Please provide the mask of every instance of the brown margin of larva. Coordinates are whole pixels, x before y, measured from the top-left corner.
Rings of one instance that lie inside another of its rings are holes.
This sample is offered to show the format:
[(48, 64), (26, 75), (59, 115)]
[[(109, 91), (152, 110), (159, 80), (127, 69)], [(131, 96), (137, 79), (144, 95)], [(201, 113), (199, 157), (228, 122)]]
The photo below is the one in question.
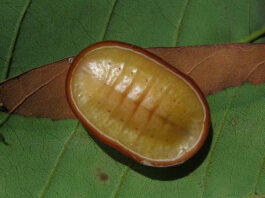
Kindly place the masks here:
[[(93, 44), (84, 49), (76, 56), (69, 69), (67, 75), (66, 80), (66, 84), (65, 88), (68, 102), (71, 108), (76, 116), (87, 129), (95, 136), (101, 141), (110, 146), (113, 147), (124, 154), (134, 159), (140, 163), (145, 165), (157, 167), (167, 167), (177, 165), (183, 163), (189, 159), (197, 153), (204, 143), (208, 136), (209, 127), (210, 123), (210, 118), (209, 107), (207, 102), (202, 92), (195, 82), (188, 76), (184, 74), (174, 67), (172, 66), (162, 59), (140, 47), (130, 44), (122, 42), (116, 41), (104, 41), (97, 43)], [(200, 140), (195, 147), (184, 155), (174, 160), (162, 161), (145, 159), (120, 145), (114, 142), (110, 139), (100, 133), (87, 122), (82, 116), (79, 112), (77, 108), (74, 104), (71, 94), (70, 85), (72, 73), (76, 65), (84, 55), (93, 50), (105, 46), (116, 46), (129, 49), (145, 55), (165, 66), (170, 70), (183, 78), (192, 86), (199, 96), (204, 106), (206, 114), (204, 125), (204, 130)]]

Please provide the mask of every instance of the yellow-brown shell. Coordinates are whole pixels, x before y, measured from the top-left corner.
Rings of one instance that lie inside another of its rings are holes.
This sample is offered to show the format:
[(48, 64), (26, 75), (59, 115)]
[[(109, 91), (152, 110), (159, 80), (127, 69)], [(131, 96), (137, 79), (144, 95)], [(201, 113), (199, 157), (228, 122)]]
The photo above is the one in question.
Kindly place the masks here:
[(184, 162), (197, 152), (207, 137), (210, 119), (209, 111), (207, 103), (202, 93), (196, 84), (187, 76), (157, 57), (141, 48), (125, 43), (110, 41), (106, 41), (92, 45), (85, 49), (76, 57), (69, 70), (66, 83), (66, 90), (68, 101), (74, 112), (86, 127), (96, 136), (101, 140), (106, 143), (143, 164), (153, 166), (170, 166)]

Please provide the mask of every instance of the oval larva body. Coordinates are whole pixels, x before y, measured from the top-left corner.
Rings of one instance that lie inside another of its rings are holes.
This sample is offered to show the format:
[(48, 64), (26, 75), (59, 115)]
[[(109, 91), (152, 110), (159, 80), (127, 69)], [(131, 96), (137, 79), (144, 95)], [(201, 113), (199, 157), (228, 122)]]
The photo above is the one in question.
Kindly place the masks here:
[(89, 130), (99, 139), (143, 164), (151, 166), (170, 166), (184, 162), (197, 152), (207, 137), (210, 118), (208, 106), (206, 101), (202, 93), (196, 84), (188, 77), (157, 57), (141, 48), (125, 43), (110, 41), (106, 41), (89, 46), (78, 55), (72, 63), (67, 76), (66, 87), (67, 98), (71, 107), (76, 115)]

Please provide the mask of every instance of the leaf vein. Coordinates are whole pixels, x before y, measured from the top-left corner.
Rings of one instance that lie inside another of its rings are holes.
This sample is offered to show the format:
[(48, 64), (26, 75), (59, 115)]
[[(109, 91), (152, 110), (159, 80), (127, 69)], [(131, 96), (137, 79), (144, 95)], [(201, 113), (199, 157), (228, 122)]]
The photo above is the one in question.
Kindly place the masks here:
[(110, 13), (107, 19), (106, 25), (104, 30), (103, 33), (102, 38), (101, 36), (102, 40), (101, 38), (102, 41), (105, 40), (105, 37), (110, 25), (110, 22), (113, 15), (113, 12), (118, 2), (118, 0), (114, 0), (114, 1), (111, 8)]
[(202, 192), (202, 198), (204, 197), (204, 194), (206, 190), (207, 180), (207, 178), (209, 174), (210, 165), (212, 160), (213, 154), (214, 153), (217, 146), (217, 144), (224, 130), (225, 122), (230, 111), (232, 103), (233, 103), (234, 97), (237, 91), (239, 90), (237, 86), (235, 89), (234, 87), (234, 93), (228, 106), (227, 109), (224, 114), (220, 126), (216, 139), (212, 146), (211, 153), (210, 152), (208, 163), (206, 164), (204, 178), (204, 182)]
[(28, 0), (25, 5), (23, 9), (16, 25), (16, 28), (14, 34), (15, 37), (14, 38), (11, 42), (11, 44), (8, 50), (7, 60), (5, 62), (3, 66), (3, 71), (0, 77), (0, 80), (3, 80), (7, 78), (10, 65), (11, 65), (11, 62), (17, 41), (20, 31), (23, 21), (28, 10), (31, 4), (31, 0)]
[(57, 171), (61, 161), (71, 141), (74, 137), (76, 135), (78, 126), (79, 126), (79, 122), (78, 121), (74, 129), (70, 135), (66, 140), (63, 145), (62, 149), (57, 158), (55, 162), (55, 164), (53, 168), (52, 169), (51, 173), (50, 173), (46, 183), (44, 186), (43, 190), (41, 191), (40, 198), (44, 198), (47, 192), (47, 191), (51, 184), (51, 182), (56, 172)]
[(175, 46), (177, 46), (179, 38), (181, 25), (182, 25), (183, 21), (188, 5), (190, 1), (191, 0), (186, 0), (183, 6), (182, 10), (180, 14), (180, 18), (178, 22), (177, 23), (176, 28), (177, 26), (176, 30), (176, 34), (175, 43), (174, 42)]
[(64, 73), (69, 69), (67, 68), (65, 69), (61, 72), (59, 73), (49, 80), (41, 85), (42, 86), (39, 86), (29, 93), (24, 96), (24, 97), (20, 99), (18, 103), (9, 111), (9, 114), (13, 113), (19, 106), (23, 104), (26, 100), (27, 99), (34, 94), (39, 90), (44, 87), (50, 83), (58, 77)]
[(120, 180), (116, 189), (114, 192), (113, 198), (117, 198), (120, 191), (122, 185), (126, 177), (126, 176), (128, 173), (130, 169), (129, 166), (126, 166), (123, 171), (121, 175)]
[(264, 156), (261, 162), (261, 165), (258, 171), (258, 172), (255, 182), (253, 186), (253, 195), (255, 195), (255, 194), (259, 180), (260, 176), (261, 176), (262, 170), (265, 166), (265, 156)]
[(243, 39), (239, 42), (245, 43), (249, 43), (253, 42), (265, 34), (265, 25), (263, 28), (259, 30), (254, 32), (244, 39)]
[(187, 72), (185, 73), (188, 75), (190, 75), (193, 71), (195, 69), (200, 65), (205, 62), (209, 59), (215, 56), (218, 52), (219, 51), (217, 51), (213, 53), (204, 58), (198, 63), (192, 66), (190, 70)]
[(248, 73), (246, 76), (245, 80), (243, 81), (247, 81), (250, 76), (258, 69), (258, 67), (264, 64), (265, 64), (265, 61), (261, 61), (263, 62), (260, 62), (255, 65), (254, 66)]

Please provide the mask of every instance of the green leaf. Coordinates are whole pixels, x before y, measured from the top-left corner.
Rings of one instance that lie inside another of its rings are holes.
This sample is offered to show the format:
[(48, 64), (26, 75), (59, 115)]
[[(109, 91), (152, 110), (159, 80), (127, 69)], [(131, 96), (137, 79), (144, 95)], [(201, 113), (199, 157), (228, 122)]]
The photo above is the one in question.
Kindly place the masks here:
[[(208, 96), (212, 119), (212, 129), (207, 143), (195, 157), (182, 165), (169, 168), (153, 168), (140, 165), (92, 138), (77, 120), (52, 121), (48, 119), (28, 118), (12, 115), (6, 120), (7, 114), (1, 112), (0, 143), (0, 197), (190, 197), (265, 197), (265, 84), (255, 85), (247, 83), (240, 87), (231, 88), (214, 95)], [(0, 80), (13, 76), (30, 69), (77, 53), (89, 44), (103, 40), (119, 40), (139, 45), (143, 47), (212, 44), (245, 41), (254, 41), (265, 32), (265, 2), (261, 0), (223, 0), (207, 0), (203, 1), (191, 0), (149, 0), (141, 1), (95, 0), (59, 1), (1, 0), (0, 13)], [(259, 42), (265, 41), (262, 37)]]

